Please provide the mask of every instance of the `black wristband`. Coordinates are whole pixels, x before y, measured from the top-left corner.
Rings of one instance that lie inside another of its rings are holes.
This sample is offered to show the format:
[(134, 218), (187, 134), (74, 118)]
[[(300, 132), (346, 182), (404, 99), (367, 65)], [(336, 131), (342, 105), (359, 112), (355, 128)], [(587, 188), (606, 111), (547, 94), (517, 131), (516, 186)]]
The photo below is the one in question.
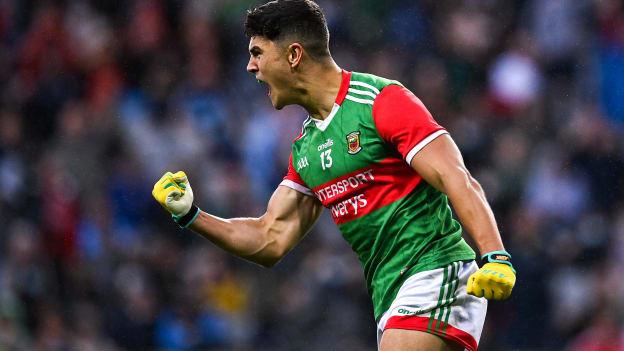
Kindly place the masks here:
[(499, 263), (508, 265), (515, 273), (515, 270), (511, 261), (511, 255), (507, 252), (503, 250), (499, 250), (497, 251), (493, 251), (486, 254), (482, 256), (481, 260), (483, 264), (490, 263)]
[(190, 209), (188, 213), (183, 216), (178, 218), (174, 217), (175, 222), (181, 227), (184, 228), (188, 227), (195, 220), (199, 214), (200, 210), (197, 206), (193, 204)]
[(511, 256), (508, 252), (501, 250), (497, 250), (499, 251), (493, 251), (486, 254), (482, 256), (482, 262), (485, 263), (489, 263), (494, 262), (503, 263), (500, 261), (510, 262), (511, 260)]

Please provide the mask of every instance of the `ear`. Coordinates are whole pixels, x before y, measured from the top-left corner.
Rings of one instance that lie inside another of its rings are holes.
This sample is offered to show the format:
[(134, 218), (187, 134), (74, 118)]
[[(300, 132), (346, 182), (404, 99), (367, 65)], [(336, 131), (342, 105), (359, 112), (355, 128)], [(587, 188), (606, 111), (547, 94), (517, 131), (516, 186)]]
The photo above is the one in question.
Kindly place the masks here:
[(302, 59), (303, 55), (303, 46), (300, 44), (295, 42), (295, 43), (290, 44), (287, 49), (287, 57), (289, 64), (291, 68), (292, 69), (296, 68), (300, 63)]

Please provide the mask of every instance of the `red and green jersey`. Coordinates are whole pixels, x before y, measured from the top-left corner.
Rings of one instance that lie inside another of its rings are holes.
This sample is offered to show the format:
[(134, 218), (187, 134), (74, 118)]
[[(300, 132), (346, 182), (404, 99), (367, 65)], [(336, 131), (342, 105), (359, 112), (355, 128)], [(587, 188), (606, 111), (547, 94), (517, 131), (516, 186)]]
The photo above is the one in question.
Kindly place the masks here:
[(403, 282), (417, 272), (443, 267), (454, 261), (475, 259), (475, 253), (462, 238), (460, 224), (453, 218), (446, 196), (429, 185), (410, 166), (411, 159), (431, 141), (448, 132), (437, 124), (420, 100), (398, 82), (367, 74), (343, 71), (342, 83), (332, 111), (325, 120), (305, 119), (301, 134), (293, 143), (288, 173), (281, 184), (319, 199), (330, 212), (344, 237), (356, 253), (363, 267), (366, 280), (373, 302), (376, 320), (390, 306)]

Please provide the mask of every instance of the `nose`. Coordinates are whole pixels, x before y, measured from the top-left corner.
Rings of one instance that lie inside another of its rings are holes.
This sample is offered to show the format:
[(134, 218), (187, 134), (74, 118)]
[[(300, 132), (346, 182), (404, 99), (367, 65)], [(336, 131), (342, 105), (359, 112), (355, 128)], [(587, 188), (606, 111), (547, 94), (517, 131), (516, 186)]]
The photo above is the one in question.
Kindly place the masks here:
[(258, 67), (256, 62), (255, 61), (254, 57), (250, 57), (250, 59), (246, 68), (249, 73), (255, 73), (258, 71)]

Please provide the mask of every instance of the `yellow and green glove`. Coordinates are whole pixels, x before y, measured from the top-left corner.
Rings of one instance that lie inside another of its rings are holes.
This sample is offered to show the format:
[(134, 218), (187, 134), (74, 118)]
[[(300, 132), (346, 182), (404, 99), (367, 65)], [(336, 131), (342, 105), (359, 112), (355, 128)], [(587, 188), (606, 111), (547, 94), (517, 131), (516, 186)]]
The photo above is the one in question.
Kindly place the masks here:
[(484, 297), (489, 300), (504, 300), (509, 298), (516, 281), (516, 274), (511, 262), (511, 255), (505, 251), (492, 251), (482, 256), (482, 260), (485, 264), (476, 272), (469, 277), (467, 285), (467, 293), (479, 297)]
[(187, 177), (183, 171), (179, 171), (175, 173), (167, 172), (155, 183), (152, 194), (156, 201), (168, 211), (172, 216), (175, 222), (183, 228), (187, 227), (196, 219), (200, 212), (199, 208), (193, 204), (193, 192)]

